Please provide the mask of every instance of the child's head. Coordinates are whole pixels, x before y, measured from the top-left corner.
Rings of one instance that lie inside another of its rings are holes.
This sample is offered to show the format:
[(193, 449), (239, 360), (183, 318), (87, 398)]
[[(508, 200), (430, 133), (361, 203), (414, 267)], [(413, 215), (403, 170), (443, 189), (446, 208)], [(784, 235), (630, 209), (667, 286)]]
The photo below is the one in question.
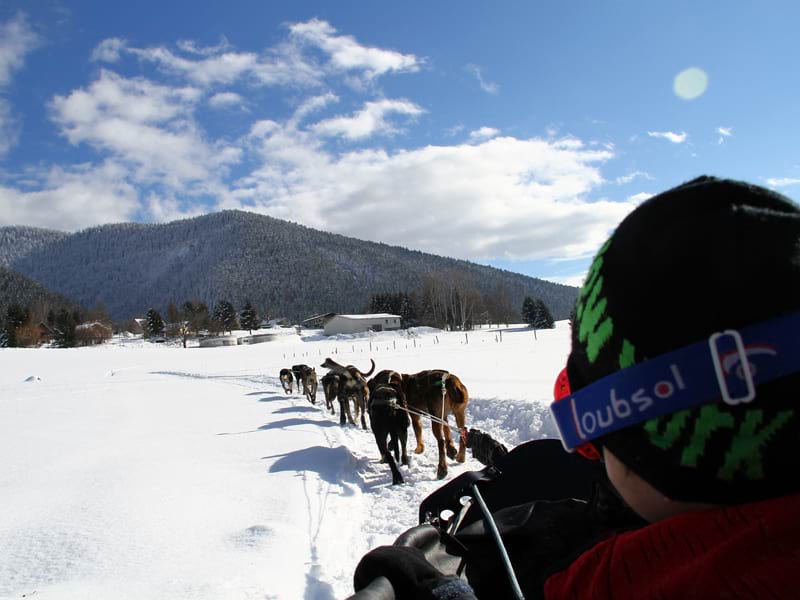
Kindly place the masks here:
[[(664, 497), (689, 505), (741, 503), (800, 491), (800, 454), (795, 450), (800, 430), (800, 353), (791, 352), (749, 327), (800, 311), (800, 209), (781, 195), (743, 183), (703, 177), (649, 199), (624, 219), (596, 257), (578, 298), (567, 372), (572, 395), (584, 388), (584, 399), (595, 389), (605, 404), (589, 408), (578, 399), (572, 402), (571, 413), (558, 419), (561, 428), (574, 427), (579, 439), (591, 439), (589, 429), (600, 431), (605, 423), (660, 406), (662, 415), (605, 434), (594, 441)], [(689, 346), (694, 349), (648, 373), (656, 358)], [(598, 381), (615, 373), (637, 384), (627, 389)], [(777, 376), (769, 375), (779, 362), (783, 370)], [(800, 329), (789, 335), (800, 341)], [(705, 393), (701, 404), (689, 405)]]

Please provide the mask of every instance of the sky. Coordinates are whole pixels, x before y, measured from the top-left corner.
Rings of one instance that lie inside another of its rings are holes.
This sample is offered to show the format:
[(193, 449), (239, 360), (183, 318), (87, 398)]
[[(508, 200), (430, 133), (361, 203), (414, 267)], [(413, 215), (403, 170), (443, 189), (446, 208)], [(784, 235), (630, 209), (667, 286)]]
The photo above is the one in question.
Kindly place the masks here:
[[(190, 350), (128, 338), (93, 347), (56, 350), (4, 349), (0, 383), (0, 476), (3, 503), (0, 518), (0, 598), (222, 600), (332, 600), (351, 596), (356, 563), (371, 548), (393, 542), (403, 531), (417, 524), (420, 502), (450, 479), (484, 467), (468, 451), (466, 463), (448, 460), (447, 480), (437, 480), (437, 445), (427, 421), (423, 428), (425, 451), (416, 455), (414, 432), (408, 430), (409, 465), (399, 465), (406, 484), (393, 486), (389, 466), (380, 462), (374, 435), (355, 426), (339, 427), (340, 406), (330, 415), (320, 388), (314, 407), (294, 387), (294, 395), (282, 393), (278, 370), (295, 362), (331, 356), (367, 371), (371, 355), (379, 366), (413, 374), (434, 365), (458, 375), (469, 391), (467, 426), (485, 431), (510, 449), (528, 440), (559, 435), (547, 407), (555, 378), (570, 349), (570, 328), (564, 320), (555, 329), (534, 331), (522, 325), (504, 329), (500, 343), (497, 328), (469, 331), (470, 344), (463, 344), (464, 333), (415, 327), (413, 342), (402, 331), (326, 337), (313, 330), (298, 336), (293, 329), (268, 330), (278, 336), (268, 343)], [(485, 369), (487, 361), (498, 361), (505, 369)]]
[(261, 2), (138, 2), (7, 0), (0, 5), (0, 225), (22, 225), (72, 231), (116, 221), (165, 222), (227, 209), (248, 210), (343, 235), (469, 260), (578, 286), (595, 251), (622, 218), (646, 198), (702, 174), (741, 179), (776, 189), (794, 199), (800, 191), (800, 120), (795, 116), (800, 78), (794, 59), (800, 6), (793, 2), (644, 2), (631, 0), (555, 2)]

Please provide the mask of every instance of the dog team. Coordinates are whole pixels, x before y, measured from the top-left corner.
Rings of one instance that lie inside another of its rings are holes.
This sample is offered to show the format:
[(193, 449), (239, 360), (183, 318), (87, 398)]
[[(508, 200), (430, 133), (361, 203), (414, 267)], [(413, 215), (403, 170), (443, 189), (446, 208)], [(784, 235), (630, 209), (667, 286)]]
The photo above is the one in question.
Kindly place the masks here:
[[(375, 362), (371, 359), (371, 369), (365, 373), (352, 365), (344, 366), (327, 357), (321, 367), (329, 370), (321, 379), (327, 409), (335, 414), (334, 401), (338, 400), (340, 411), (340, 425), (355, 424), (359, 419), (363, 429), (367, 429), (366, 417), (367, 413), (381, 458), (391, 469), (393, 484), (403, 483), (404, 479), (397, 465), (398, 461), (405, 465), (409, 464), (406, 448), (408, 424), (412, 424), (416, 440), (415, 454), (423, 453), (425, 447), (422, 436), (422, 417), (429, 419), (438, 448), (437, 478), (442, 479), (447, 475), (447, 459), (465, 462), (466, 450), (466, 429), (465, 416), (469, 392), (457, 376), (444, 370), (427, 370), (412, 374), (403, 374), (390, 370), (382, 370), (369, 380), (375, 369)], [(315, 405), (318, 382), (316, 369), (303, 364), (281, 369), (279, 377), (285, 393), (292, 395), (293, 385)], [(450, 414), (454, 416), (459, 435), (459, 446), (457, 451), (447, 421)]]

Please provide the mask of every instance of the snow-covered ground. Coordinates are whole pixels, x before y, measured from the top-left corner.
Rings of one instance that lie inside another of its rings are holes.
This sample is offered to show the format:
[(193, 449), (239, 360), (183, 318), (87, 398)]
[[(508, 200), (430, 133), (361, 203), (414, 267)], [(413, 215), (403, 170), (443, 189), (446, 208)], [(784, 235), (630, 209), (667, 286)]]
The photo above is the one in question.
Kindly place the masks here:
[[(416, 522), (419, 502), (437, 487), (435, 441), (426, 427), (426, 453), (412, 456), (410, 467), (402, 467), (407, 484), (393, 487), (388, 467), (380, 463), (372, 434), (351, 426), (339, 427), (337, 416), (326, 413), (321, 388), (316, 407), (299, 395), (285, 396), (278, 380), (279, 369), (301, 362), (318, 367), (326, 357), (367, 370), (373, 357), (379, 369), (411, 372), (440, 367), (458, 375), (470, 391), (468, 425), (487, 431), (510, 446), (532, 438), (556, 436), (547, 408), (554, 379), (569, 350), (569, 325), (561, 321), (555, 330), (533, 332), (522, 326), (497, 329), (452, 334), (430, 329), (327, 338), (312, 330), (299, 336), (287, 329), (275, 341), (251, 346), (185, 349), (129, 340), (85, 349), (0, 349), (0, 597), (5, 598), (230, 598), (342, 598), (352, 592), (352, 572), (360, 557), (372, 547), (389, 542)], [(449, 462), (448, 479), (481, 465), (469, 457), (465, 465)]]

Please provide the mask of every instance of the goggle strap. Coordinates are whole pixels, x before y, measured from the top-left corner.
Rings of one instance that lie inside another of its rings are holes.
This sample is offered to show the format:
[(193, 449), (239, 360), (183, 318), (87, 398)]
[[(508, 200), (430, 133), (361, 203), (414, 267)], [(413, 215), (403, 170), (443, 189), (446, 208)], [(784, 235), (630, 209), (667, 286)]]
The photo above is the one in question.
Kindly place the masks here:
[(757, 385), (800, 371), (800, 313), (792, 313), (737, 330), (728, 330), (712, 334), (708, 339), (697, 342), (611, 374), (551, 405), (551, 410), (565, 448), (570, 451), (583, 444), (618, 430), (642, 423), (651, 419), (685, 409), (721, 401), (733, 405), (753, 401)]

